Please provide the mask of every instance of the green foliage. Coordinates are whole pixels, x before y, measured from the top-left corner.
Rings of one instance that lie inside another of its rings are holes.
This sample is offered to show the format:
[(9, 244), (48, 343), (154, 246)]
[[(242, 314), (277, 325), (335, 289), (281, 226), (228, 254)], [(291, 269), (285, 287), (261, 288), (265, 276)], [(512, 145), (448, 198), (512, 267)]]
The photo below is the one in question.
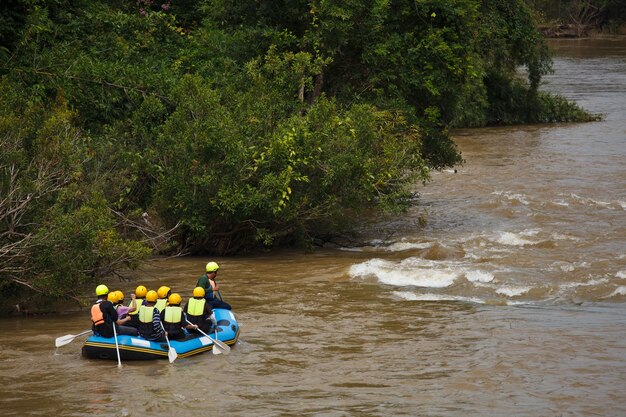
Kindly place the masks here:
[(487, 125), (582, 121), (596, 120), (598, 116), (588, 113), (574, 103), (557, 96), (538, 92), (542, 77), (550, 72), (552, 62), (549, 50), (536, 26), (534, 12), (523, 2), (511, 2), (507, 0), (490, 1), (481, 3), (475, 47), (481, 58), (475, 72), (481, 74), (480, 82), (471, 82), (464, 85), (450, 126), (483, 126)]
[(103, 126), (125, 117), (127, 113), (136, 109), (147, 95), (163, 96), (169, 85), (175, 72), (170, 63), (175, 57), (175, 50), (183, 44), (186, 38), (172, 16), (164, 13), (151, 13), (144, 17), (114, 10), (102, 3), (97, 2), (83, 8), (66, 8), (56, 13), (58, 21), (51, 20), (52, 10), (36, 6), (29, 16), (29, 26), (21, 40), (19, 53), (12, 58), (12, 72), (21, 77), (22, 81), (32, 86), (40, 86), (62, 94), (79, 112), (86, 126), (95, 131)]
[(116, 223), (106, 205), (106, 201), (94, 195), (91, 199), (74, 210), (68, 212), (57, 207), (51, 208), (49, 214), (50, 220), (39, 229), (35, 239), (35, 244), (38, 249), (33, 255), (32, 261), (37, 272), (32, 281), (34, 287), (52, 296), (66, 296), (73, 293), (70, 289), (81, 288), (86, 284), (94, 283), (113, 272), (138, 266), (138, 261), (149, 255), (149, 250), (139, 242), (123, 239), (115, 229)]
[(157, 198), (159, 209), (171, 222), (183, 220), (188, 245), (200, 242), (209, 235), (215, 250), (230, 250), (254, 247), (260, 242), (267, 246), (292, 240), (297, 230), (298, 236), (312, 238), (316, 233), (327, 232), (344, 221), (347, 213), (358, 213), (382, 203), (391, 209), (406, 200), (408, 186), (415, 179), (426, 180), (428, 172), (420, 155), (420, 136), (401, 115), (378, 111), (372, 106), (358, 105), (344, 111), (334, 102), (321, 98), (303, 114), (291, 112), (291, 117), (278, 118), (286, 109), (270, 105), (280, 98), (270, 94), (264, 95), (267, 79), (276, 80), (276, 73), (264, 73), (268, 66), (275, 69), (285, 64), (271, 61), (260, 69), (254, 65), (249, 70), (249, 90), (226, 100), (198, 77), (185, 77), (177, 90), (178, 107), (167, 121), (158, 147), (167, 151), (160, 155), (162, 174), (158, 181)]
[[(549, 55), (523, 0), (378, 0), (341, 2), (245, 0), (160, 1), (14, 0), (0, 6), (1, 65), (0, 70), (0, 191), (12, 199), (0, 199), (0, 243), (11, 255), (0, 262), (0, 287), (29, 287), (52, 295), (73, 294), (83, 285), (136, 266), (150, 251), (175, 244), (178, 250), (224, 254), (284, 244), (308, 244), (319, 238), (350, 231), (364, 214), (398, 212), (408, 206), (415, 183), (428, 181), (430, 170), (453, 165), (462, 160), (447, 131), (452, 126), (583, 119), (588, 115), (561, 98), (538, 93), (539, 82), (550, 67)], [(525, 80), (518, 75), (519, 66), (527, 69)], [(172, 227), (176, 235), (163, 234)]]
[(18, 288), (27, 288), (52, 297), (71, 297), (79, 294), (81, 286), (123, 269), (136, 267), (139, 260), (150, 254), (143, 243), (137, 240), (127, 240), (117, 229), (118, 223), (105, 201), (97, 194), (94, 183), (86, 184), (83, 162), (88, 156), (88, 138), (76, 125), (76, 113), (68, 109), (67, 102), (60, 98), (47, 104), (35, 90), (18, 90), (4, 77), (0, 82), (3, 94), (0, 103), (0, 144), (3, 150), (0, 156), (0, 247), (3, 255), (0, 265), (0, 292), (16, 294), (22, 293)]
[(499, 0), (488, 2), (483, 2), (481, 10), (481, 23), (483, 27), (478, 36), (478, 47), (483, 59), (488, 84), (490, 78), (502, 78), (506, 80), (514, 79), (517, 67), (526, 66), (531, 91), (536, 92), (542, 76), (548, 73), (551, 69), (551, 63), (549, 51), (536, 26), (532, 11), (522, 2), (511, 2), (507, 0)]
[(521, 80), (508, 81), (503, 79), (495, 79), (495, 85), (489, 90), (491, 95), (489, 98), (491, 103), (489, 125), (507, 125), (527, 123), (581, 122), (599, 120), (602, 116), (592, 114), (582, 109), (576, 104), (556, 95), (542, 92), (532, 92), (526, 83)]
[(540, 92), (537, 96), (534, 103), (536, 111), (531, 117), (533, 122), (540, 123), (571, 122), (584, 122), (597, 121), (601, 120), (603, 116), (599, 114), (591, 114), (583, 109), (575, 103), (567, 100), (563, 97), (548, 93)]
[[(472, 25), (475, 19), (476, 7), (472, 1), (459, 0), (450, 2), (426, 1), (372, 1), (368, 2), (356, 1), (345, 2), (340, 5), (330, 2), (290, 2), (284, 13), (276, 13), (271, 6), (255, 8), (252, 3), (240, 2), (235, 6), (221, 1), (218, 10), (224, 10), (220, 17), (231, 24), (234, 31), (241, 20), (252, 25), (254, 21), (267, 26), (266, 31), (294, 33), (300, 42), (284, 45), (285, 50), (296, 47), (316, 55), (321, 65), (318, 72), (323, 82), (323, 91), (346, 102), (366, 101), (389, 110), (402, 109), (412, 121), (435, 126), (448, 123), (452, 117), (458, 95), (456, 91), (477, 75), (473, 69), (477, 57), (467, 45), (467, 39), (471, 38)], [(450, 158), (437, 158), (437, 163), (443, 166), (458, 162), (458, 153), (451, 147)], [(438, 151), (425, 149), (428, 156)], [(316, 98), (315, 92), (309, 92), (309, 97)], [(433, 108), (439, 109), (436, 115), (431, 112)], [(244, 9), (244, 3), (250, 6)], [(430, 164), (436, 159), (429, 159)]]
[(27, 2), (23, 0), (6, 0), (0, 3), (0, 57), (6, 59), (11, 51), (14, 47), (17, 40), (26, 23), (27, 9)]

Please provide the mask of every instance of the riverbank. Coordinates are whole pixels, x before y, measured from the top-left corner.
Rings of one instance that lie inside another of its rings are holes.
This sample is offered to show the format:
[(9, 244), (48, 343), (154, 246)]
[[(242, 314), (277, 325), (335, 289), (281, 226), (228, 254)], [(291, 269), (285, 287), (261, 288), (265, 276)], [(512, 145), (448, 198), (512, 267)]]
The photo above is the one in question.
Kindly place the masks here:
[(607, 31), (595, 26), (570, 23), (569, 24), (557, 23), (539, 25), (539, 29), (543, 36), (547, 38), (580, 38), (591, 37), (614, 36), (612, 35), (622, 36), (626, 35), (626, 24), (621, 26), (616, 29), (609, 31)]

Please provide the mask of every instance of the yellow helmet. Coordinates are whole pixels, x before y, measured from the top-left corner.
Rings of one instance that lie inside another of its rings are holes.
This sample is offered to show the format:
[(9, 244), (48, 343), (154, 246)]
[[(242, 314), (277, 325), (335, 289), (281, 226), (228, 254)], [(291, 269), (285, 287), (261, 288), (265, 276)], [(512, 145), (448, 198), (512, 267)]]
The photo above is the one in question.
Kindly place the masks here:
[(215, 262), (208, 262), (206, 266), (206, 272), (217, 272), (219, 269), (219, 265)]
[(101, 296), (106, 295), (109, 293), (109, 290), (107, 286), (103, 284), (96, 286), (96, 291), (95, 291), (97, 296)]
[(147, 289), (145, 286), (141, 285), (140, 285), (136, 287), (135, 293), (136, 297), (140, 298), (144, 298), (145, 297), (147, 293)]
[(171, 290), (170, 287), (165, 286), (161, 286), (157, 291), (158, 298), (167, 298)]
[(146, 301), (151, 302), (156, 302), (158, 297), (157, 292), (153, 290), (151, 290), (147, 292), (146, 297)]
[(113, 292), (109, 292), (107, 296), (107, 300), (114, 304), (116, 304), (118, 300), (118, 296), (117, 291), (111, 291)]
[(179, 294), (175, 293), (174, 293), (170, 295), (168, 299), (168, 303), (171, 305), (180, 305), (182, 302), (182, 298)]
[(117, 292), (116, 290), (117, 296), (117, 301), (118, 303), (123, 301), (124, 299), (124, 295), (122, 291), (118, 290)]
[(203, 287), (195, 287), (193, 291), (193, 297), (204, 297), (205, 295), (205, 291)]

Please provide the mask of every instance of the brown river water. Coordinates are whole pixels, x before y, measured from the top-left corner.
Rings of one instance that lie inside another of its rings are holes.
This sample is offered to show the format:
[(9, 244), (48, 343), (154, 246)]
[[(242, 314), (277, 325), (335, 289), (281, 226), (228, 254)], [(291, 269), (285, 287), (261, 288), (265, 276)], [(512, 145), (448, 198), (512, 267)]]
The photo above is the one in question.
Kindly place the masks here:
[[(241, 327), (240, 340), (228, 356), (207, 353), (175, 361), (125, 362), (120, 369), (114, 361), (84, 360), (79, 353), (85, 336), (55, 351), (54, 338), (89, 329), (88, 312), (0, 320), (0, 394), (3, 416), (537, 416), (626, 416), (626, 106), (626, 38), (556, 41), (555, 74), (546, 77), (544, 89), (564, 94), (587, 109), (607, 116), (602, 122), (461, 130), (454, 134), (467, 163), (457, 169), (434, 173), (432, 182), (420, 188), (420, 203), (405, 216), (377, 224), (369, 245), (355, 249), (326, 249), (313, 252), (281, 251), (264, 255), (219, 259), (222, 294), (232, 305)], [(153, 289), (165, 283), (187, 297), (208, 258), (187, 258), (152, 262), (133, 282), (109, 283), (128, 294), (139, 282)]]

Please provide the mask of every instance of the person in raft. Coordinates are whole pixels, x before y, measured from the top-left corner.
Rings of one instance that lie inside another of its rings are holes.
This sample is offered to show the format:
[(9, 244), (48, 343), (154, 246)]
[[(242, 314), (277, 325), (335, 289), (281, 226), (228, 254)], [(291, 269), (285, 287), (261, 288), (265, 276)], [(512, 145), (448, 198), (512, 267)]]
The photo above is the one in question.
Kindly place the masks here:
[(184, 313), (186, 314), (186, 318), (192, 325), (187, 327), (190, 333), (199, 333), (197, 329), (199, 329), (207, 334), (211, 331), (212, 323), (211, 316), (212, 318), (212, 310), (205, 297), (205, 290), (201, 287), (196, 287), (193, 291), (193, 297), (189, 299), (184, 308)]
[[(134, 301), (136, 306), (136, 310), (128, 312), (130, 319), (125, 325), (137, 328), (139, 327), (139, 309), (145, 302), (145, 297), (147, 293), (147, 288), (142, 285), (137, 286), (135, 291), (134, 298), (131, 302), (128, 307), (131, 307)], [(130, 298), (133, 298), (132, 294)]]
[(187, 319), (186, 315), (180, 305), (182, 302), (182, 297), (176, 293), (172, 293), (168, 299), (168, 304), (160, 314), (161, 320), (170, 339), (175, 340), (185, 338), (187, 334), (184, 329), (192, 330), (198, 326), (188, 324), (186, 320)]
[(206, 264), (206, 273), (199, 278), (195, 287), (202, 287), (205, 291), (205, 298), (212, 308), (219, 308), (231, 310), (231, 306), (221, 299), (220, 287), (217, 283), (215, 279), (219, 269), (219, 265), (215, 262), (210, 262)]
[[(136, 297), (134, 293), (131, 294), (131, 303), (127, 306), (123, 306), (125, 298), (123, 292), (119, 290), (113, 292), (108, 294), (108, 300), (112, 302), (118, 314), (119, 320), (124, 320), (125, 323), (131, 319), (128, 316), (131, 311), (137, 311)], [(113, 299), (110, 298), (113, 293)]]
[(138, 329), (139, 335), (148, 340), (157, 341), (166, 341), (166, 334), (163, 329), (159, 311), (155, 306), (158, 296), (156, 291), (151, 290), (146, 293), (146, 303), (139, 308), (139, 318), (140, 324)]
[(107, 338), (114, 337), (115, 334), (113, 329), (113, 325), (117, 334), (127, 334), (131, 335), (136, 334), (133, 328), (125, 326), (120, 326), (115, 324), (118, 320), (118, 315), (111, 301), (106, 300), (110, 291), (107, 286), (103, 284), (101, 284), (96, 287), (96, 293), (97, 299), (95, 303), (91, 308), (92, 329), (94, 334)]
[(164, 310), (167, 304), (168, 298), (171, 294), (171, 288), (166, 286), (162, 286), (157, 290), (157, 294), (158, 298), (155, 307), (161, 312)]
[[(106, 299), (112, 303), (118, 315), (118, 319), (116, 322), (117, 325), (116, 330), (119, 334), (126, 334), (135, 336), (138, 335), (137, 329), (130, 326), (126, 326), (126, 323), (130, 321), (130, 316), (129, 318), (128, 313), (131, 308), (136, 309), (136, 304), (131, 307), (126, 307), (122, 305), (124, 298), (124, 294), (119, 290), (117, 291), (109, 292), (109, 293)], [(122, 326), (125, 329), (121, 329)], [(134, 300), (134, 293), (133, 298)]]

